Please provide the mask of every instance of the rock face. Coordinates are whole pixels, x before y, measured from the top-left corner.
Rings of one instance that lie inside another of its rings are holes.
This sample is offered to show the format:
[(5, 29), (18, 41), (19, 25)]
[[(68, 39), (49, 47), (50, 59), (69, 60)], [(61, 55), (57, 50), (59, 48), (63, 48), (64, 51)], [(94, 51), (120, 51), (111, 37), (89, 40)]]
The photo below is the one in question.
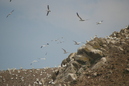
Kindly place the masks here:
[[(65, 82), (63, 83), (68, 82), (66, 83), (76, 82), (77, 80), (78, 79), (83, 76), (83, 72), (85, 74), (86, 71), (93, 71), (97, 70), (103, 66), (108, 65), (108, 61), (109, 62), (113, 59), (109, 58), (114, 54), (114, 52), (124, 52), (126, 53), (129, 52), (129, 47), (128, 50), (125, 52), (124, 49), (123, 45), (124, 46), (129, 46), (129, 27), (125, 27), (127, 28), (123, 29), (119, 32), (114, 32), (109, 36), (105, 38), (100, 38), (96, 37), (92, 40), (88, 42), (84, 45), (79, 48), (76, 53), (71, 53), (67, 58), (62, 61), (61, 66), (62, 67), (58, 68), (58, 75), (56, 75), (56, 79), (53, 81), (56, 83), (60, 83)], [(93, 72), (93, 76), (97, 76), (100, 74), (94, 73)], [(115, 51), (113, 52), (109, 52), (111, 51)]]
[(129, 25), (125, 28), (120, 30), (120, 32), (114, 32), (109, 36), (105, 38), (100, 38), (96, 37), (92, 40), (83, 45), (79, 48), (78, 47), (77, 52), (71, 53), (67, 58), (62, 61), (61, 65), (62, 66), (57, 68), (41, 69), (35, 70), (37, 69), (23, 70), (25, 69), (17, 70), (11, 70), (1, 71), (0, 74), (0, 86), (14, 86), (12, 85), (20, 86), (24, 86), (22, 85), (29, 86), (129, 86), (129, 38)]

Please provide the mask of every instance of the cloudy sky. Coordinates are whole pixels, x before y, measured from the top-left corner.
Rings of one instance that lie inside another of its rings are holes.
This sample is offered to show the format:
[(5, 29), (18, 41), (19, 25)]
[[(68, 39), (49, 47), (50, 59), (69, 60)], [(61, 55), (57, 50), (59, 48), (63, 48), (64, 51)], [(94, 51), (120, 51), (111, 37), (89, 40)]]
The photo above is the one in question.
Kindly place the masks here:
[[(34, 68), (53, 67), (60, 65), (61, 61), (66, 58), (69, 54), (64, 54), (62, 48), (66, 49), (68, 52), (73, 53), (71, 52), (76, 52), (78, 48), (82, 45), (74, 45), (73, 39), (79, 42), (85, 42), (86, 40), (90, 40), (90, 38), (95, 36), (96, 35), (99, 37), (105, 37), (109, 35), (113, 32), (116, 31), (120, 31), (120, 29), (125, 28), (129, 23), (129, 8), (128, 3), (129, 5), (129, 0), (12, 0), (12, 2), (9, 2), (9, 0), (0, 0), (0, 70), (5, 70), (9, 68), (15, 68), (20, 69), (18, 68), (22, 67), (26, 69)], [(79, 21), (79, 18), (77, 17), (76, 12), (78, 12), (81, 17), (87, 21)], [(47, 5), (49, 5), (51, 11), (48, 16), (46, 16), (47, 10)], [(96, 26), (96, 22), (102, 21), (100, 20), (103, 20), (102, 24)], [(50, 44), (49, 45), (45, 47), (41, 48), (40, 49), (41, 45), (47, 44), (48, 43)], [(14, 10), (14, 12), (6, 18), (6, 16), (13, 10)], [(35, 60), (39, 62), (35, 62), (31, 65), (29, 64)], [(44, 60), (38, 58), (46, 58), (46, 60), (42, 59)]]

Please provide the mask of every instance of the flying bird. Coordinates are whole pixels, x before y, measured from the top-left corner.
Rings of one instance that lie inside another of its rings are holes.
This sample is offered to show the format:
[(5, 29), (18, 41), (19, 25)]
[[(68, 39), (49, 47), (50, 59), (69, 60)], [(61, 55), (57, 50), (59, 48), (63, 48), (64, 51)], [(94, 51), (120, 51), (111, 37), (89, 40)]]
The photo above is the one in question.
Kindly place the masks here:
[(63, 52), (64, 50), (64, 54), (70, 53), (68, 52), (64, 49), (62, 47)]
[(49, 43), (45, 44), (47, 45), (42, 45), (41, 48), (45, 47), (49, 45)]
[(41, 60), (46, 60), (46, 58), (37, 58)]
[(80, 17), (78, 13), (76, 13), (77, 15), (80, 19), (80, 21), (86, 21), (84, 20)]
[(78, 45), (82, 42), (73, 41), (75, 45)]
[(12, 10), (6, 17), (6, 18), (14, 12), (14, 10)]
[(36, 62), (39, 62), (36, 60), (33, 61), (29, 64), (31, 65)]
[(12, 0), (9, 1), (11, 2)]
[(46, 16), (48, 16), (49, 12), (51, 12), (50, 8), (49, 10), (49, 5), (47, 5), (47, 12)]
[(100, 22), (96, 22), (97, 25), (102, 23), (103, 21), (102, 19)]

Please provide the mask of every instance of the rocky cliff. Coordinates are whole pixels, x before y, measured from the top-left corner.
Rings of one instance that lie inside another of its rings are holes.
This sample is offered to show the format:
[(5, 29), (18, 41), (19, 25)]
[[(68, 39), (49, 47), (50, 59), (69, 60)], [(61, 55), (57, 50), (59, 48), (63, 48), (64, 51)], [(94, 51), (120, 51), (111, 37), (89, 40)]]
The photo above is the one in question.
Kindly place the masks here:
[[(118, 86), (119, 80), (121, 80), (124, 82), (120, 84), (123, 85), (127, 83), (126, 82), (127, 80), (124, 81), (124, 77), (125, 78), (129, 80), (129, 78), (125, 76), (129, 75), (129, 35), (129, 26), (125, 27), (127, 28), (121, 29), (121, 31), (119, 32), (114, 32), (109, 36), (105, 38), (102, 38), (94, 37), (94, 39), (81, 46), (75, 53), (71, 53), (67, 58), (62, 61), (61, 66), (63, 67), (58, 68), (58, 69), (54, 75), (53, 82), (56, 83), (54, 84), (63, 82), (67, 83), (67, 85), (71, 86), (71, 85), (75, 86), (77, 83), (77, 86), (80, 85), (82, 86), (83, 85), (85, 86), (89, 84), (90, 86), (94, 85), (97, 86), (97, 85), (100, 86), (102, 82), (103, 81), (104, 81), (103, 85), (104, 86), (106, 81), (108, 82), (107, 84), (106, 86), (110, 86), (109, 85), (108, 83), (111, 83), (111, 86), (113, 86), (116, 84)], [(107, 79), (111, 79), (112, 77), (112, 81), (105, 80)], [(95, 82), (96, 83), (98, 84), (95, 85)], [(120, 79), (117, 78), (120, 77)], [(118, 74), (121, 73), (123, 74)], [(129, 86), (129, 81), (128, 84)], [(126, 86), (128, 85), (124, 85)], [(101, 78), (98, 78), (99, 77)], [(92, 81), (89, 81), (90, 80)], [(113, 84), (114, 82), (114, 85)]]
[(129, 73), (129, 25), (125, 28), (120, 30), (120, 32), (114, 32), (109, 36), (105, 38), (101, 38), (95, 37), (90, 41), (80, 47), (77, 51), (78, 52), (71, 53), (67, 58), (62, 61), (61, 66), (61, 67), (56, 68), (40, 69), (36, 70), (38, 69), (22, 70), (24, 69), (18, 70), (14, 70), (1, 71), (0, 74), (0, 86), (26, 86), (129, 86), (129, 77), (128, 79)]

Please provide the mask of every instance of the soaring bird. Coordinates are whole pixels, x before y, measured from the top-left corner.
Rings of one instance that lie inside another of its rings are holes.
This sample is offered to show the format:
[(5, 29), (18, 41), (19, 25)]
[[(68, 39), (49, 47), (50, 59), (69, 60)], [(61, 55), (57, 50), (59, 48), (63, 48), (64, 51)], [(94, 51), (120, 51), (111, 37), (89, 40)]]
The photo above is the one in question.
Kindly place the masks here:
[(76, 44), (74, 45), (78, 45), (82, 42), (78, 42), (73, 40), (73, 42)]
[(36, 62), (39, 62), (36, 60), (33, 61), (29, 64), (31, 65)]
[(68, 52), (64, 49), (62, 47), (63, 52), (64, 50), (64, 54), (70, 53)]
[(49, 10), (49, 5), (47, 5), (47, 12), (46, 16), (48, 16), (49, 12), (51, 12), (50, 8)]
[(6, 18), (14, 12), (14, 10), (12, 10), (6, 17)]
[(100, 22), (96, 22), (97, 25), (102, 23), (103, 21), (102, 19)]
[(50, 44), (48, 43), (45, 45), (41, 45), (41, 48), (44, 47), (48, 46)]
[(46, 58), (37, 58), (41, 60), (46, 60)]
[(77, 15), (80, 19), (80, 21), (86, 21), (84, 20), (80, 17), (78, 13), (76, 13)]
[(9, 1), (11, 2), (12, 0)]

